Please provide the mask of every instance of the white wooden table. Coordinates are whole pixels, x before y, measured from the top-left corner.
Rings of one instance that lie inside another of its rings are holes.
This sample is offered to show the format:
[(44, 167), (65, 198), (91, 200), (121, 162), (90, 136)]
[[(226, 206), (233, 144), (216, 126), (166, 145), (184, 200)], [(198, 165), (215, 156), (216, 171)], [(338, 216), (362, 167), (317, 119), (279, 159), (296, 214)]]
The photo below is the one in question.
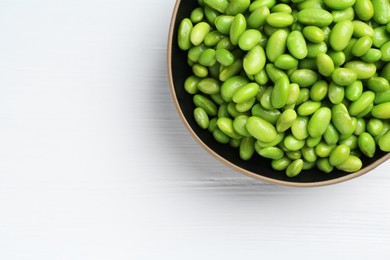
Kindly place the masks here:
[(83, 0), (0, 0), (0, 260), (19, 260), (92, 259), (96, 260), (183, 259), (390, 259), (390, 161), (359, 179), (336, 185), (316, 188), (293, 188), (277, 186), (250, 179), (228, 168), (207, 154), (191, 137), (179, 119), (169, 94), (166, 67), (166, 46), (169, 23), (175, 1)]

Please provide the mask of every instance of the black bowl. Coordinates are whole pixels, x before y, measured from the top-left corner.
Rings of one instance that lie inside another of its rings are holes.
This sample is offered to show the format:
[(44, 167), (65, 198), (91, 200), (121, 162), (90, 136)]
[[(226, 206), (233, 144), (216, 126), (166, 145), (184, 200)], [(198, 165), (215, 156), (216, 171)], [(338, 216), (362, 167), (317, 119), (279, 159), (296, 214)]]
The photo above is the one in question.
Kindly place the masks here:
[(357, 172), (353, 173), (347, 173), (336, 169), (330, 173), (325, 173), (315, 168), (301, 172), (298, 176), (291, 178), (286, 176), (285, 172), (277, 171), (271, 168), (270, 160), (254, 155), (251, 160), (247, 161), (240, 159), (237, 148), (233, 148), (228, 145), (221, 144), (215, 141), (211, 133), (200, 128), (195, 121), (193, 115), (194, 106), (191, 95), (186, 92), (183, 87), (185, 79), (192, 73), (187, 61), (186, 52), (180, 50), (177, 44), (177, 33), (180, 21), (184, 18), (189, 16), (192, 10), (198, 6), (197, 0), (177, 0), (174, 9), (171, 20), (167, 50), (168, 72), (168, 76), (171, 94), (175, 105), (182, 120), (185, 125), (197, 142), (213, 156), (232, 168), (248, 176), (272, 183), (293, 186), (317, 186), (333, 184), (348, 180), (362, 175), (370, 171), (390, 158), (390, 153), (377, 152), (374, 158), (361, 157), (363, 164), (363, 168)]

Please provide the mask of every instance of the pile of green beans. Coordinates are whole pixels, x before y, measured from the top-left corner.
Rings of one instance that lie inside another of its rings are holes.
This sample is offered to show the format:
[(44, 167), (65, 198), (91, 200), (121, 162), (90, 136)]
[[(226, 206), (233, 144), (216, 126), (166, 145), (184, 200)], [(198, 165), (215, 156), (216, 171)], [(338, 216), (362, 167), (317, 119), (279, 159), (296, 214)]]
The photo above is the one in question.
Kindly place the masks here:
[(302, 171), (315, 167), (329, 174), (334, 168), (347, 172), (356, 172), (363, 166), (360, 157), (373, 157), (379, 149), (386, 152), (390, 150), (390, 0), (198, 0), (198, 6), (191, 12), (190, 17), (181, 20), (178, 30), (178, 45), (186, 54), (193, 73), (185, 80), (184, 89), (193, 96), (195, 121), (203, 129), (208, 129), (217, 142), (237, 147), (242, 160), (249, 160), (256, 154), (269, 159), (274, 170), (284, 171), (288, 177), (295, 177)]

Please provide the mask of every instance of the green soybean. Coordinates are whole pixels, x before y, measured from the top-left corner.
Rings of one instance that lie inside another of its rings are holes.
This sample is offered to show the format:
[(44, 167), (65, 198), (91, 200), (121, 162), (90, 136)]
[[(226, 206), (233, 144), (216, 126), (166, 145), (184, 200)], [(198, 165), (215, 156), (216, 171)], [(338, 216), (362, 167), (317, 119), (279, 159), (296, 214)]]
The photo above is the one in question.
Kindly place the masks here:
[(380, 137), (378, 141), (378, 145), (381, 150), (385, 152), (390, 152), (390, 131), (388, 131)]
[(286, 175), (289, 177), (294, 177), (298, 175), (302, 170), (303, 166), (303, 161), (302, 159), (298, 159), (294, 161), (286, 168)]
[(328, 11), (321, 9), (307, 8), (309, 9), (304, 9), (298, 12), (297, 17), (298, 21), (303, 24), (307, 25), (311, 25), (319, 27), (325, 27), (331, 24), (333, 20), (333, 16)]
[(346, 21), (341, 21), (335, 24), (330, 34), (329, 39), (329, 43), (333, 50), (337, 51), (341, 51), (345, 49), (351, 39), (354, 29), (353, 23), (351, 21), (345, 20)]
[(334, 168), (330, 163), (328, 158), (322, 158), (318, 159), (316, 164), (317, 168), (326, 173), (329, 173), (334, 170), (332, 169)]
[(181, 22), (179, 26), (178, 33), (178, 44), (180, 49), (184, 50), (188, 50), (192, 46), (191, 39), (191, 32), (193, 28), (193, 25), (190, 19), (186, 18), (184, 18)]
[(255, 151), (254, 144), (255, 143), (255, 139), (252, 137), (243, 137), (240, 143), (239, 150), (240, 159), (247, 160), (251, 159)]
[(371, 111), (372, 116), (379, 119), (390, 119), (390, 102), (386, 102), (374, 106)]
[(259, 43), (262, 36), (261, 32), (258, 30), (253, 29), (249, 29), (245, 31), (242, 34), (239, 38), (238, 43), (239, 47), (243, 50), (248, 51), (252, 49)]
[(211, 78), (204, 78), (198, 82), (197, 86), (200, 91), (206, 94), (215, 94), (219, 93), (220, 89), (220, 84), (218, 80)]
[(271, 164), (272, 168), (279, 171), (283, 171), (284, 170), (290, 165), (291, 161), (288, 157), (285, 156), (280, 159), (276, 160), (272, 160)]
[(316, 145), (314, 149), (318, 157), (324, 158), (325, 157), (329, 157), (331, 153), (334, 148), (334, 145), (330, 145), (323, 141), (322, 141)]
[(315, 58), (320, 54), (326, 53), (328, 48), (326, 43), (324, 42), (320, 42), (322, 43), (311, 43), (307, 44), (307, 48), (308, 52), (307, 57), (310, 58)]
[(375, 28), (374, 29), (374, 34), (372, 37), (373, 42), (373, 46), (379, 48), (385, 43), (389, 41), (390, 41), (390, 35), (387, 31), (385, 26), (379, 26)]
[(276, 137), (277, 136), (277, 132), (274, 126), (270, 123), (259, 117), (255, 116), (252, 116), (248, 118), (246, 126), (249, 133), (255, 138), (263, 142), (269, 142), (273, 141)]
[(292, 109), (286, 109), (279, 117), (276, 123), (276, 128), (278, 132), (283, 132), (290, 128), (295, 121), (297, 117), (297, 113)]
[(334, 166), (340, 165), (341, 164), (345, 162), (350, 155), (351, 150), (350, 149), (347, 145), (343, 144), (339, 144), (341, 145), (336, 146), (331, 152), (329, 156), (329, 163)]
[(316, 138), (322, 136), (325, 132), (331, 120), (331, 111), (330, 109), (326, 107), (322, 107), (317, 110), (312, 116), (309, 121), (308, 126), (308, 132), (311, 137)]
[(233, 96), (232, 99), (234, 102), (239, 103), (247, 101), (255, 97), (259, 91), (260, 88), (258, 84), (254, 82), (251, 82), (241, 87), (236, 91), (235, 91)]
[(219, 75), (219, 79), (222, 81), (225, 81), (234, 76), (240, 73), (240, 72), (243, 67), (243, 61), (240, 59), (235, 59), (235, 60), (232, 65), (225, 67), (222, 69)]
[(292, 31), (292, 32), (288, 34), (286, 45), (287, 44), (288, 51), (291, 53), (292, 57), (293, 56), (298, 59), (304, 59), (307, 55), (308, 54), (307, 45), (303, 35), (300, 31)]
[(294, 20), (292, 15), (288, 13), (282, 12), (275, 12), (271, 13), (267, 16), (266, 21), (269, 25), (279, 28), (281, 27), (281, 28), (289, 26), (293, 23)]
[(374, 35), (374, 30), (371, 26), (364, 22), (357, 20), (353, 20), (352, 23), (354, 28), (353, 35), (354, 37), (359, 38), (364, 36), (373, 37)]
[(309, 100), (303, 103), (298, 107), (297, 111), (300, 116), (306, 116), (314, 114), (321, 106), (321, 102), (318, 102)]
[(315, 71), (307, 69), (297, 69), (299, 70), (295, 70), (290, 77), (291, 82), (296, 83), (301, 87), (308, 87), (312, 85), (317, 81), (318, 77), (317, 73)]
[(357, 74), (354, 70), (346, 68), (336, 68), (331, 75), (333, 81), (337, 84), (342, 86), (346, 86), (351, 84), (357, 80)]
[(226, 67), (231, 65), (233, 64), (235, 59), (233, 55), (229, 50), (225, 49), (217, 49), (215, 52), (215, 57), (218, 62), (222, 65)]
[(344, 87), (337, 84), (332, 81), (329, 85), (328, 93), (328, 97), (332, 104), (338, 104), (342, 102), (344, 98), (345, 94), (345, 89)]
[(333, 124), (338, 131), (343, 135), (351, 135), (354, 131), (352, 119), (346, 107), (343, 103), (340, 103), (336, 105), (333, 105), (331, 109), (332, 113), (332, 117), (331, 119)]
[[(334, 64), (334, 67), (338, 67), (345, 63), (346, 59), (345, 53), (341, 51), (337, 52), (330, 50), (327, 53), (327, 54), (332, 60)], [(330, 72), (328, 71), (329, 72), (325, 74), (327, 74)], [(326, 76), (328, 75), (323, 75)], [(332, 71), (333, 73), (333, 70)]]
[(359, 148), (362, 152), (362, 153), (368, 157), (372, 158), (374, 156), (376, 149), (376, 144), (374, 139), (369, 133), (365, 132), (364, 132), (360, 134), (358, 138), (358, 144)]
[(283, 158), (284, 154), (283, 150), (277, 147), (267, 147), (262, 149), (258, 152), (261, 156), (262, 156), (266, 158), (272, 159), (274, 160), (278, 160), (282, 158)]
[(209, 24), (205, 22), (201, 22), (194, 25), (194, 26), (191, 31), (190, 38), (191, 43), (196, 46), (201, 44), (203, 41), (206, 35), (210, 32), (211, 28)]
[(374, 14), (374, 9), (371, 0), (356, 0), (355, 3), (354, 7), (355, 13), (360, 20), (364, 21), (368, 21), (372, 18)]
[(274, 125), (276, 122), (281, 113), (279, 110), (275, 109), (267, 109), (261, 106), (261, 104), (256, 104), (252, 107), (251, 111), (252, 115), (260, 117), (264, 119)]
[(199, 107), (194, 109), (194, 117), (197, 124), (203, 129), (207, 129), (209, 125), (209, 118), (206, 112), (203, 108)]
[(265, 24), (266, 19), (270, 12), (269, 8), (266, 6), (261, 6), (252, 12), (249, 16), (247, 20), (248, 26), (249, 28), (258, 29)]
[(246, 77), (240, 76), (235, 76), (230, 78), (223, 83), (221, 87), (221, 94), (223, 99), (227, 102), (233, 101), (232, 100), (233, 96), (235, 92), (236, 91), (241, 87), (249, 83), (249, 81)]
[(332, 123), (329, 123), (328, 127), (327, 127), (323, 136), (324, 139), (327, 144), (332, 145), (336, 144), (339, 140), (339, 133), (336, 128)]
[(228, 5), (225, 11), (225, 13), (231, 15), (235, 15), (241, 13), (245, 13), (248, 8), (249, 8), (251, 0), (230, 0)]
[(232, 23), (234, 19), (234, 16), (226, 15), (219, 15), (215, 20), (214, 24), (215, 24), (216, 29), (221, 33), (227, 35), (229, 34)]
[(357, 79), (367, 79), (375, 75), (376, 71), (376, 67), (374, 64), (356, 60), (357, 61), (351, 61), (346, 63), (344, 67), (347, 68), (354, 70), (357, 74)]
[(346, 160), (342, 163), (336, 166), (335, 167), (340, 170), (347, 172), (356, 172), (362, 168), (362, 161), (358, 157), (353, 155), (349, 155)]
[(348, 110), (349, 110), (350, 115), (355, 116), (357, 115), (363, 111), (371, 104), (372, 104), (375, 98), (375, 93), (371, 91), (366, 91), (362, 93), (362, 95), (357, 100), (352, 102), (349, 106)]
[(381, 134), (384, 127), (384, 125), (382, 121), (378, 119), (374, 118), (370, 118), (367, 124), (367, 129), (368, 133), (369, 133), (373, 136), (377, 136)]
[(240, 136), (234, 129), (233, 125), (233, 121), (231, 118), (225, 117), (219, 117), (217, 121), (217, 125), (220, 130), (225, 134), (230, 137), (236, 139), (241, 138), (241, 134)]
[(324, 0), (325, 5), (327, 6), (331, 9), (336, 10), (344, 10), (348, 8), (349, 7), (353, 6), (355, 2), (355, 0)]
[(298, 61), (296, 58), (289, 54), (282, 54), (275, 59), (274, 64), (278, 68), (286, 70), (291, 69), (298, 67)]
[(380, 50), (374, 48), (370, 48), (361, 58), (363, 61), (371, 63), (376, 62), (380, 60), (382, 56), (382, 54)]
[(280, 29), (273, 33), (268, 40), (266, 48), (266, 54), (269, 61), (274, 62), (276, 58), (284, 53), (286, 48), (288, 33), (284, 30)]
[(371, 37), (367, 36), (364, 36), (357, 40), (352, 49), (352, 54), (357, 57), (359, 57), (365, 55), (370, 49), (372, 45), (372, 41)]
[(331, 13), (333, 17), (333, 22), (335, 23), (346, 20), (352, 21), (354, 18), (355, 13), (353, 8), (351, 7), (347, 7), (349, 8), (343, 9), (333, 10)]
[(376, 23), (381, 24), (386, 24), (390, 22), (390, 4), (388, 0), (371, 0), (373, 7), (374, 10), (373, 19)]
[(383, 44), (380, 48), (381, 54), (382, 52), (382, 56), (381, 58), (382, 60), (387, 62), (390, 61), (390, 42), (387, 42)]
[(230, 30), (230, 39), (233, 45), (237, 45), (238, 43), (239, 37), (245, 32), (246, 28), (246, 20), (243, 14), (237, 14), (234, 18), (231, 25)]
[(271, 96), (271, 103), (274, 108), (281, 108), (286, 105), (289, 93), (289, 85), (290, 83), (287, 77), (280, 77), (275, 83)]
[(324, 41), (325, 39), (325, 35), (323, 30), (315, 26), (305, 26), (302, 32), (305, 38), (309, 41), (315, 43), (320, 43)]
[(371, 77), (367, 82), (367, 88), (375, 92), (383, 92), (389, 90), (390, 88), (389, 82), (385, 78), (381, 77)]
[(264, 50), (261, 46), (256, 46), (251, 50), (250, 50), (244, 58), (243, 61), (243, 67), (245, 71), (248, 75), (254, 75), (260, 72), (264, 67), (266, 62), (266, 58)]
[(328, 89), (328, 84), (326, 81), (322, 80), (320, 80), (313, 84), (313, 85), (310, 90), (310, 96), (311, 100), (316, 101), (320, 101), (324, 99), (327, 95)]

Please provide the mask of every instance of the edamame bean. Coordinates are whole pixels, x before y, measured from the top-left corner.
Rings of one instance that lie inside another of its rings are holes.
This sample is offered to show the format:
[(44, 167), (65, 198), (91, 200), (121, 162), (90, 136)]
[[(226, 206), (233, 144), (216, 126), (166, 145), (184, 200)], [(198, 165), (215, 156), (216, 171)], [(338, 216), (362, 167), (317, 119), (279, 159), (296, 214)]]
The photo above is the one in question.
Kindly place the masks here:
[(346, 87), (345, 93), (345, 97), (349, 100), (352, 101), (356, 101), (361, 95), (363, 91), (363, 85), (361, 81), (359, 80), (356, 81)]
[(243, 61), (240, 59), (235, 59), (235, 60), (232, 65), (225, 67), (222, 69), (219, 75), (219, 79), (222, 81), (225, 81), (232, 77), (236, 75), (240, 72), (243, 67)]
[(309, 9), (325, 9), (325, 5), (324, 5), (323, 1), (315, 0), (306, 0), (308, 1), (299, 2), (297, 6), (298, 10)]
[(390, 88), (389, 82), (384, 78), (382, 77), (372, 77), (367, 81), (367, 85), (369, 89), (375, 92), (383, 92), (389, 90)]
[(259, 30), (251, 29), (247, 29), (249, 30), (244, 31), (240, 37), (238, 41), (238, 44), (241, 49), (247, 51), (252, 50), (259, 42), (262, 36), (262, 35)]
[(205, 36), (204, 41), (204, 43), (206, 46), (213, 47), (217, 45), (220, 40), (224, 37), (224, 35), (218, 31), (215, 30), (210, 32)]
[(282, 12), (274, 12), (272, 13), (271, 13), (267, 16), (266, 21), (269, 25), (279, 28), (283, 28), (289, 26), (293, 23), (294, 20), (292, 15), (288, 13)]
[(357, 100), (352, 102), (349, 106), (348, 110), (350, 115), (355, 116), (362, 112), (363, 111), (371, 104), (372, 104), (375, 98), (375, 93), (371, 91), (366, 91), (362, 93), (362, 95)]
[(307, 48), (308, 52), (307, 57), (310, 58), (316, 58), (319, 54), (326, 53), (327, 51), (327, 44), (324, 42), (320, 42), (322, 43), (311, 43), (307, 44)]
[(374, 106), (371, 111), (372, 116), (379, 119), (390, 119), (390, 102), (386, 102)]
[(345, 90), (344, 87), (337, 84), (333, 82), (332, 81), (329, 85), (328, 92), (328, 97), (332, 104), (338, 104), (342, 102), (344, 98), (345, 94)]
[(252, 115), (260, 117), (264, 119), (274, 125), (276, 124), (276, 122), (280, 115), (281, 114), (279, 110), (275, 109), (267, 109), (262, 106), (260, 105), (262, 104), (257, 104), (253, 106), (251, 110)]
[(198, 61), (200, 65), (208, 67), (213, 66), (217, 61), (215, 55), (216, 51), (214, 49), (210, 48), (208, 49), (207, 49), (203, 52), (201, 54)]
[[(333, 22), (336, 23), (341, 21), (346, 20), (352, 21), (354, 18), (354, 14), (355, 16), (354, 9), (351, 7), (349, 7), (345, 9), (333, 10), (331, 13), (333, 17)], [(331, 0), (333, 1), (335, 0)]]
[(284, 156), (280, 159), (276, 160), (272, 160), (271, 164), (272, 168), (276, 170), (281, 171), (285, 170), (288, 166), (289, 164), (290, 166), (291, 160), (289, 158)]
[(243, 137), (240, 144), (239, 149), (240, 158), (244, 160), (247, 160), (251, 159), (255, 151), (254, 145), (255, 141), (256, 140), (252, 137)]
[(307, 146), (312, 148), (317, 146), (320, 143), (322, 139), (322, 137), (320, 137), (314, 138), (309, 136), (306, 140), (306, 144)]
[(184, 18), (181, 22), (179, 26), (178, 33), (178, 44), (180, 49), (184, 50), (188, 50), (192, 46), (191, 39), (191, 32), (193, 28), (193, 25), (190, 19), (186, 18)]
[(311, 100), (316, 101), (320, 101), (324, 99), (327, 95), (328, 89), (328, 84), (326, 81), (322, 80), (320, 80), (313, 84), (313, 85), (310, 90), (310, 96)]
[(295, 138), (300, 139), (298, 140), (303, 140), (307, 138), (309, 136), (307, 128), (309, 120), (309, 118), (307, 117), (297, 116), (296, 120), (293, 123), (291, 127), (291, 132)]
[(266, 19), (270, 12), (269, 8), (265, 6), (262, 6), (258, 8), (251, 13), (247, 20), (248, 27), (254, 29), (258, 29), (265, 24)]
[(281, 108), (286, 105), (289, 93), (289, 85), (290, 83), (287, 77), (280, 77), (275, 83), (271, 96), (271, 103), (274, 108)]
[(295, 121), (297, 117), (297, 113), (292, 109), (286, 109), (279, 117), (276, 123), (276, 128), (278, 132), (283, 132), (290, 128)]
[(190, 38), (191, 43), (196, 46), (201, 44), (203, 41), (206, 35), (210, 32), (211, 28), (209, 24), (205, 22), (201, 22), (199, 23), (198, 23), (194, 26), (193, 27), (191, 31)]
[(353, 155), (349, 155), (348, 157), (343, 163), (336, 166), (335, 167), (340, 170), (347, 172), (356, 172), (362, 168), (362, 161), (358, 157)]
[(241, 134), (240, 136), (234, 129), (233, 125), (233, 121), (231, 118), (225, 117), (219, 117), (217, 121), (217, 125), (218, 127), (223, 133), (232, 138), (238, 139), (241, 138)]
[[(310, 95), (310, 92), (308, 88), (303, 88), (301, 89), (300, 89), (298, 98), (295, 104), (298, 106), (299, 105), (305, 102), (309, 99)], [(295, 84), (297, 83), (292, 83)]]
[(334, 145), (330, 145), (322, 141), (314, 147), (315, 151), (318, 157), (324, 158), (325, 157), (329, 157), (331, 153), (334, 148)]
[[(342, 65), (346, 61), (346, 57), (344, 53), (344, 52), (341, 51), (337, 52), (330, 50), (327, 53), (327, 54), (332, 60), (334, 64), (334, 67), (338, 67)], [(326, 76), (328, 75), (323, 75)]]
[(390, 4), (388, 0), (371, 0), (373, 6), (374, 12), (373, 17), (372, 17), (375, 22), (379, 24), (386, 24), (390, 22)]
[(222, 132), (219, 128), (215, 128), (213, 132), (213, 136), (217, 142), (224, 144), (225, 144), (229, 143), (230, 139), (229, 136)]
[(332, 113), (332, 117), (331, 119), (333, 124), (340, 133), (345, 136), (350, 135), (354, 132), (353, 123), (348, 111), (346, 107), (343, 103), (340, 103), (336, 105), (333, 105), (331, 109)]
[(368, 21), (372, 18), (374, 13), (374, 9), (371, 1), (369, 0), (356, 0), (355, 3), (354, 7), (355, 13), (361, 21)]
[(283, 158), (284, 154), (283, 150), (277, 147), (265, 147), (267, 148), (262, 148), (258, 153), (262, 156), (266, 158), (272, 159), (274, 160), (278, 160)]
[(283, 143), (286, 148), (290, 151), (297, 151), (301, 149), (305, 144), (305, 140), (301, 140), (296, 138), (292, 135), (287, 135), (284, 139)]
[(277, 132), (274, 126), (270, 123), (259, 117), (255, 116), (252, 116), (248, 118), (246, 126), (249, 133), (255, 138), (263, 142), (269, 142), (273, 141), (276, 137), (277, 136)]
[(275, 59), (274, 64), (278, 68), (286, 70), (291, 69), (298, 67), (298, 60), (294, 57), (289, 54), (282, 54)]
[(235, 76), (230, 78), (223, 83), (221, 87), (221, 94), (223, 99), (227, 102), (233, 101), (232, 100), (233, 96), (235, 92), (236, 91), (243, 86), (249, 83), (249, 81), (246, 77), (240, 76)]
[(378, 143), (380, 149), (385, 152), (390, 152), (390, 132), (389, 130), (379, 138)]
[(242, 112), (246, 112), (250, 110), (251, 110), (251, 109), (256, 101), (256, 98), (254, 97), (250, 99), (243, 102), (237, 103), (236, 106), (237, 111)]
[(277, 68), (271, 63), (267, 63), (266, 66), (265, 66), (268, 77), (272, 80), (271, 81), (275, 83), (279, 78), (283, 77), (287, 77), (287, 75), (284, 71)]
[(219, 106), (221, 107), (219, 107), (217, 116), (220, 117), (230, 117), (230, 115), (228, 111), (228, 103), (223, 103), (223, 104)]
[(380, 48), (380, 52), (381, 50), (382, 55), (381, 59), (384, 61), (390, 61), (390, 42), (388, 42), (384, 43)]
[(254, 82), (251, 82), (241, 87), (236, 91), (234, 93), (232, 99), (234, 102), (239, 103), (247, 101), (255, 97), (259, 91), (260, 88), (258, 84)]
[(331, 173), (329, 172), (333, 171), (333, 167), (334, 168), (329, 162), (328, 158), (320, 158), (321, 159), (317, 160), (317, 163), (316, 164), (317, 168), (326, 173)]
[(278, 145), (283, 141), (285, 135), (284, 131), (283, 133), (278, 133), (274, 141), (268, 142), (263, 142), (259, 140), (256, 141), (256, 143), (260, 148), (273, 147), (277, 146)]
[(308, 9), (304, 9), (298, 12), (297, 17), (298, 21), (303, 24), (307, 25), (311, 25), (319, 27), (325, 27), (331, 24), (333, 20), (332, 14), (327, 11), (322, 9), (314, 9), (310, 8)]
[(353, 6), (355, 2), (355, 0), (324, 0), (325, 5), (327, 6), (331, 9), (336, 10), (344, 10), (348, 8), (349, 7)]
[(194, 117), (197, 124), (203, 129), (207, 129), (209, 126), (209, 118), (206, 112), (203, 108), (199, 107), (196, 107), (194, 111)]
[(303, 166), (303, 161), (302, 159), (298, 159), (294, 161), (289, 165), (288, 166), (286, 170), (286, 175), (289, 177), (294, 177), (298, 175), (302, 170)]
[(204, 4), (216, 10), (221, 13), (224, 13), (229, 4), (229, 1), (227, 0), (204, 0)]
[(312, 85), (317, 81), (318, 77), (317, 73), (311, 70), (307, 69), (297, 69), (299, 70), (295, 70), (290, 77), (291, 82), (296, 83), (301, 87), (308, 87)]
[(323, 136), (324, 139), (327, 144), (332, 145), (336, 144), (339, 140), (339, 134), (337, 130), (333, 124), (331, 123), (329, 123), (328, 127), (327, 127), (325, 132)]
[(354, 29), (353, 36), (357, 38), (359, 38), (365, 36), (372, 37), (374, 36), (374, 32), (373, 28), (366, 23), (363, 22), (358, 20), (357, 20), (352, 21), (352, 22)]
[(229, 50), (225, 49), (217, 49), (215, 52), (215, 56), (217, 61), (222, 65), (226, 67), (232, 65), (234, 62), (234, 57), (232, 53)]
[(200, 91), (206, 94), (215, 94), (219, 93), (220, 89), (220, 85), (219, 81), (213, 78), (205, 78), (199, 81), (197, 86)]
[(274, 109), (271, 102), (271, 98), (274, 87), (268, 87), (267, 89), (262, 96), (260, 100), (260, 104), (266, 109), (270, 109), (268, 110)]
[(229, 145), (234, 148), (239, 148), (241, 144), (241, 140), (243, 139), (237, 139), (231, 138), (229, 141)]
[(202, 21), (204, 16), (204, 9), (201, 7), (197, 7), (199, 8), (196, 8), (191, 12), (190, 19), (193, 23), (197, 23)]
[(288, 32), (282, 29), (281, 29), (279, 30), (278, 30), (269, 37), (266, 48), (266, 54), (269, 61), (274, 62), (277, 57), (281, 55), (285, 52), (287, 42)]
[(234, 18), (230, 28), (230, 40), (234, 46), (238, 44), (239, 37), (245, 32), (246, 28), (246, 20), (243, 14), (237, 14)]
[(370, 158), (371, 158), (374, 156), (376, 149), (376, 144), (374, 139), (369, 133), (365, 132), (364, 132), (360, 134), (358, 138), (358, 145), (363, 154)]
[(350, 155), (351, 150), (350, 149), (347, 145), (343, 144), (339, 144), (341, 145), (336, 146), (331, 152), (329, 156), (329, 163), (334, 166), (340, 165), (341, 164), (345, 162)]
[(318, 68), (318, 72), (322, 75), (325, 76), (329, 76), (333, 73), (334, 69), (335, 66), (331, 57), (324, 53), (319, 53), (316, 58), (316, 63)]
[(292, 32), (288, 34), (286, 45), (287, 44), (288, 51), (291, 53), (292, 57), (293, 56), (298, 59), (304, 59), (307, 55), (308, 54), (307, 45), (303, 35), (300, 31), (292, 31)]
[(289, 86), (289, 95), (286, 102), (286, 105), (291, 105), (296, 103), (299, 97), (300, 91), (299, 85), (295, 83), (291, 83)]
[(374, 118), (372, 118), (368, 121), (367, 125), (367, 129), (368, 133), (369, 133), (373, 136), (377, 136), (381, 134), (384, 126), (383, 122), (381, 120)]
[(251, 0), (230, 0), (228, 5), (225, 11), (227, 15), (235, 15), (241, 13), (245, 13), (248, 8), (249, 8)]
[(251, 50), (250, 50), (244, 58), (243, 61), (243, 67), (245, 72), (249, 75), (254, 75), (260, 72), (264, 67), (266, 62), (266, 58), (264, 50), (261, 46), (256, 46)]
[(230, 31), (231, 25), (234, 19), (234, 16), (226, 15), (219, 15), (219, 16), (215, 18), (215, 22), (214, 23), (216, 28), (219, 32), (223, 34), (228, 35)]
[(357, 121), (356, 127), (354, 133), (354, 134), (358, 136), (362, 133), (366, 131), (366, 123), (365, 119), (361, 118), (358, 118)]
[(324, 41), (325, 39), (325, 35), (323, 31), (319, 28), (315, 26), (305, 26), (302, 32), (305, 38), (309, 41), (315, 43), (320, 43)]
[(351, 84), (357, 80), (357, 74), (354, 70), (346, 68), (338, 68), (334, 70), (331, 76), (333, 81), (337, 84), (342, 86), (346, 86)]
[(366, 62), (373, 63), (380, 60), (382, 56), (382, 54), (380, 50), (374, 48), (370, 48), (362, 57), (361, 55), (361, 59)]
[(276, 0), (254, 0), (256, 1), (252, 2), (249, 8), (249, 11), (252, 12), (258, 8), (264, 6), (268, 7), (269, 9), (273, 7), (276, 3)]
[(321, 106), (321, 102), (317, 102), (309, 100), (303, 103), (298, 107), (297, 112), (300, 116), (306, 116), (314, 114)]
[(250, 137), (251, 136), (249, 132), (247, 131), (246, 126), (247, 121), (249, 117), (245, 115), (240, 115), (236, 117), (235, 117), (233, 121), (233, 127), (236, 132), (242, 136), (246, 137)]
[(347, 68), (354, 70), (357, 74), (357, 79), (367, 79), (373, 76), (376, 72), (376, 67), (374, 64), (356, 60), (357, 61), (351, 61), (347, 63), (346, 63), (344, 67)]
[(329, 43), (334, 51), (341, 51), (345, 49), (351, 39), (354, 29), (353, 23), (351, 21), (345, 20), (346, 21), (341, 21), (335, 24), (332, 30), (331, 31), (329, 38)]
[(317, 156), (314, 149), (315, 148), (304, 146), (301, 150), (302, 155), (306, 162), (312, 163), (316, 161), (317, 160)]
[(194, 75), (202, 78), (207, 76), (209, 72), (207, 68), (207, 67), (204, 66), (199, 64), (195, 64), (192, 66), (192, 70), (194, 74)]
[(308, 132), (311, 137), (316, 138), (322, 136), (325, 132), (331, 120), (331, 111), (329, 108), (325, 107), (321, 107), (316, 111), (310, 119), (308, 125)]
[(390, 35), (387, 31), (385, 26), (379, 26), (375, 28), (374, 29), (374, 34), (372, 37), (373, 42), (373, 46), (379, 48), (385, 43), (389, 41), (390, 41)]
[(385, 78), (390, 82), (390, 62), (388, 62), (382, 69), (382, 73), (380, 75)]
[(201, 78), (198, 77), (194, 75), (191, 75), (185, 80), (184, 85), (184, 89), (190, 94), (196, 94), (198, 92), (198, 88), (197, 86), (201, 79)]
[(368, 36), (364, 36), (357, 40), (352, 49), (352, 54), (357, 57), (359, 57), (365, 55), (370, 49), (372, 45), (372, 39)]

